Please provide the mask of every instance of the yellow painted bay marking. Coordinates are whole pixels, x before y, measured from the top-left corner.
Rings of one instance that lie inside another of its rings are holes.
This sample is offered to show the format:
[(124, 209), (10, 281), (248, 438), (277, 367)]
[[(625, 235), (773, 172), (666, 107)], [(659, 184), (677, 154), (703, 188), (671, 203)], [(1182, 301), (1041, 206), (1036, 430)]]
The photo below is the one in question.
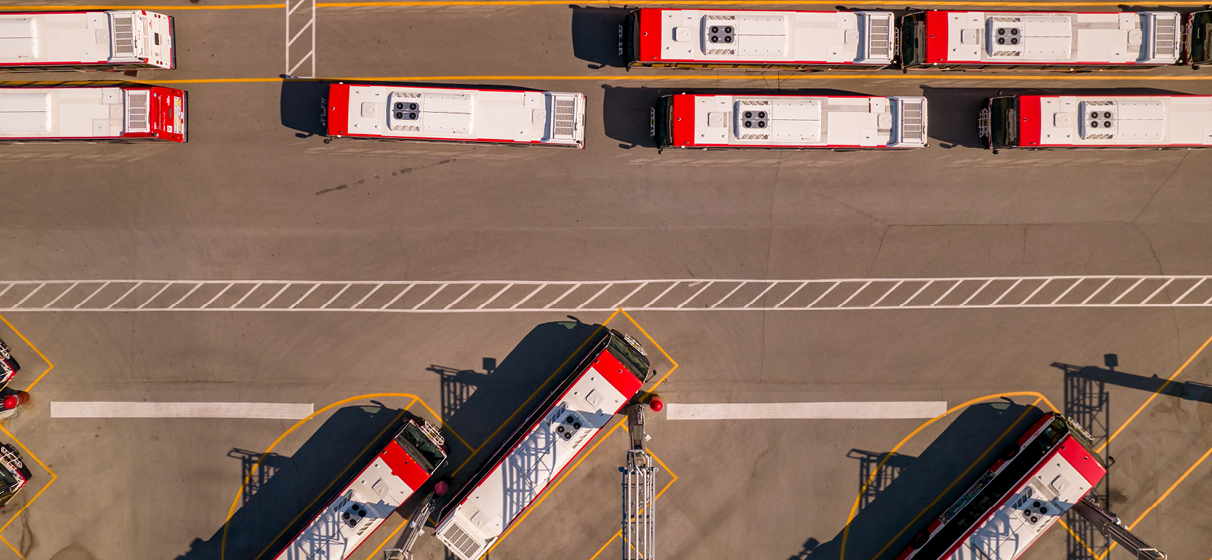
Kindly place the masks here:
[[(1129, 531), (1133, 529), (1152, 511), (1164, 500), (1168, 497), (1179, 484), (1183, 481), (1212, 454), (1212, 448), (1209, 448), (1203, 455), (1180, 476), (1168, 489), (1133, 522), (1128, 527)], [(1111, 550), (1115, 548), (1116, 544), (1114, 541), (1102, 555), (1098, 556), (1098, 560), (1104, 560)]]
[[(37, 492), (31, 500), (16, 511), (10, 519), (0, 527), (1, 534), (12, 522), (18, 518), (23, 511), (34, 503), (50, 485), (54, 483), (57, 479), (57, 475), (52, 471), (34, 454), (19, 440), (14, 436), (4, 427), (0, 424), (0, 431), (2, 431), (20, 447), (28, 456), (33, 458), (35, 462), (50, 474), (51, 480)], [(11, 543), (0, 534), (0, 539), (21, 558), (25, 558)]]

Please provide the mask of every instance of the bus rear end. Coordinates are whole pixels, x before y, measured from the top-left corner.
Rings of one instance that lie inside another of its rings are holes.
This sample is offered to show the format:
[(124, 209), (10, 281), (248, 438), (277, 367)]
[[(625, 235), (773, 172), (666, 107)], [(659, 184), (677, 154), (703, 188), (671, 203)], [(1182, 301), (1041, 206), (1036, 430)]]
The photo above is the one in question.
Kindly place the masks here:
[(126, 103), (122, 138), (136, 140), (161, 140), (182, 143), (187, 142), (187, 112), (186, 91), (161, 87), (140, 88), (128, 87), (123, 89)]
[(32, 475), (16, 448), (10, 444), (0, 444), (0, 508), (5, 505), (31, 480)]
[(639, 390), (650, 374), (649, 362), (640, 345), (632, 337), (599, 326), (598, 338), (591, 349), (568, 377), (558, 385), (444, 507), (435, 534), (453, 555), (463, 560), (477, 560), (487, 554), (505, 531), (588, 445), (590, 441)]

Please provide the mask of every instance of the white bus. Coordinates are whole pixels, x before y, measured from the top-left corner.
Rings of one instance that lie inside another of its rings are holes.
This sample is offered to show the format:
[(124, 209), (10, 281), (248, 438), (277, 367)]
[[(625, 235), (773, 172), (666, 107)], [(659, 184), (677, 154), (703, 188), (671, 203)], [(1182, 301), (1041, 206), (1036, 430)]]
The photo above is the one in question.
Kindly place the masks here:
[(45, 88), (0, 87), (0, 142), (51, 141), (67, 140), (128, 142), (163, 141), (182, 143), (186, 141), (186, 92), (175, 89), (145, 86), (79, 87)]
[(585, 131), (585, 96), (579, 93), (561, 93), (527, 90), (501, 90), (466, 88), (443, 88), (332, 83), (328, 88), (324, 112), (328, 138), (361, 138), (559, 146), (583, 148)]
[(114, 71), (148, 69), (175, 69), (175, 53), (173, 18), (162, 14), (140, 10), (117, 10), (81, 12), (0, 12), (0, 72), (63, 70), (88, 71)]

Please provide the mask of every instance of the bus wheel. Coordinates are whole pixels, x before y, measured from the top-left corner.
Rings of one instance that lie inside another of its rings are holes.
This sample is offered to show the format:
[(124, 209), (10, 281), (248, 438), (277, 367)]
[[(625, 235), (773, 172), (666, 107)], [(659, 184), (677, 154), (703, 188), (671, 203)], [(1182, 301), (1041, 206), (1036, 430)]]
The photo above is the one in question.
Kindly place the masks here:
[(1004, 449), (1001, 454), (999, 458), (1005, 461), (1009, 461), (1017, 455), (1020, 447), (1016, 444), (1011, 444)]
[(911, 541), (910, 546), (914, 549), (919, 549), (925, 545), (929, 541), (930, 535), (929, 530), (923, 530), (916, 534)]

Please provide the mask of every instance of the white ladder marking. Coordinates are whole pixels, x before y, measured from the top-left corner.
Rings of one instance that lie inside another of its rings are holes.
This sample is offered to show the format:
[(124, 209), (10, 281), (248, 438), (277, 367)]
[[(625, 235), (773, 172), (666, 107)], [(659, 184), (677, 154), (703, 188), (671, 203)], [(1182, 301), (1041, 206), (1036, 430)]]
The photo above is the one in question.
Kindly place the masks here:
[(41, 307), (45, 308), (51, 307), (55, 303), (56, 303), (68, 293), (74, 289), (80, 282), (73, 283), (65, 290), (55, 298), (48, 303)]
[[(82, 301), (73, 307), (73, 309), (77, 309), (89, 301), (98, 293), (106, 287), (112, 283), (107, 281), (94, 291)], [(0, 292), (0, 296), (3, 296), (3, 292)]]

